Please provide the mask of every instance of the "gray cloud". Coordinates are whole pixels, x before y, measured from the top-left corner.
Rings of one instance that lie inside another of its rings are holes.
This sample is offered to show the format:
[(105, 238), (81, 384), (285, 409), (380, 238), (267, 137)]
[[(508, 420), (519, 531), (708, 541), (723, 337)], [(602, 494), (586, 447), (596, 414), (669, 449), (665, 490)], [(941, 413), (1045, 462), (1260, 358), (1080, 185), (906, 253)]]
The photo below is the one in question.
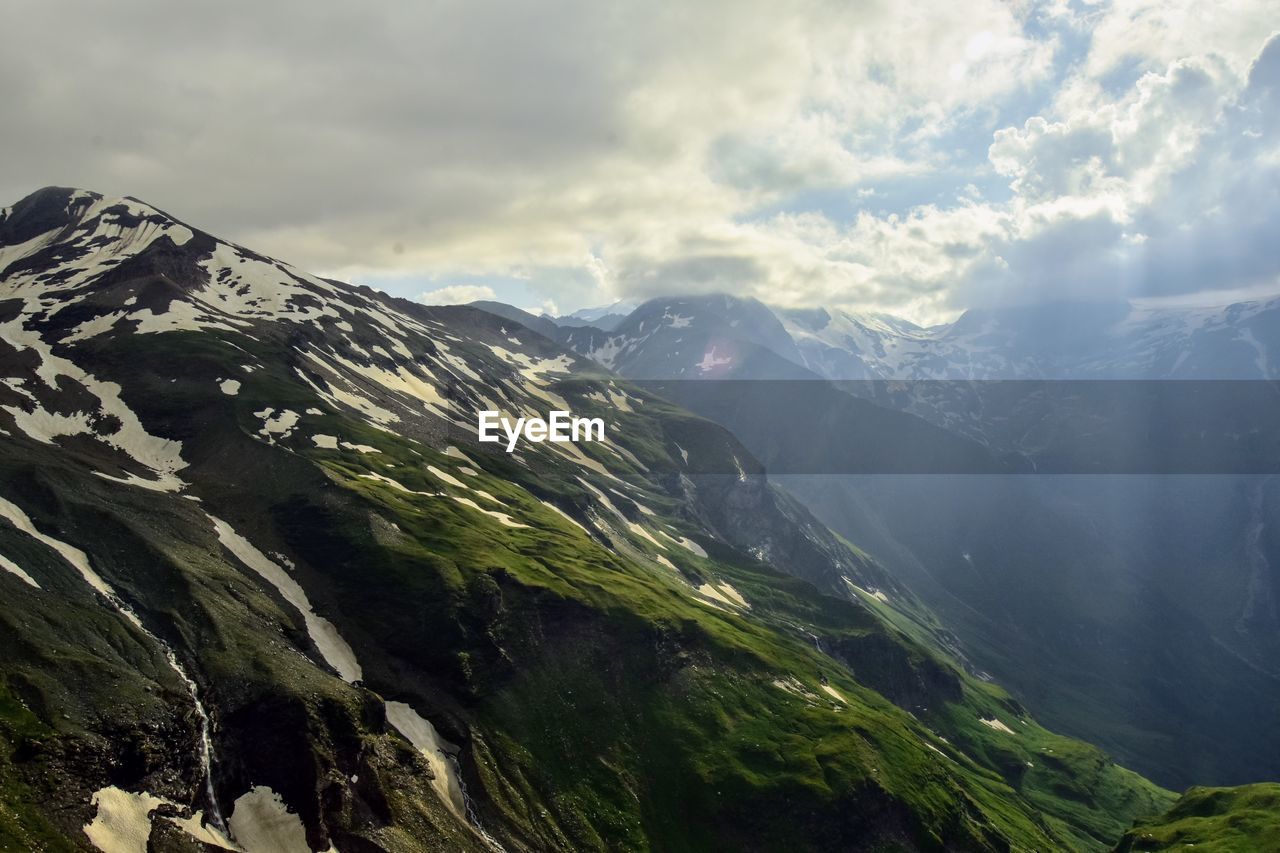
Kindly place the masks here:
[(610, 31), (627, 24), (609, 19), (596, 5), (512, 4), (501, 8), (465, 3), (402, 4), (224, 3), (181, 7), (125, 0), (107, 5), (19, 4), (3, 39), (5, 122), (1, 132), (6, 150), (22, 153), (0, 167), (0, 191), (13, 198), (44, 182), (66, 182), (135, 194), (184, 212), (208, 226), (244, 234), (326, 223), (350, 225), (380, 211), (390, 214), (369, 232), (400, 219), (398, 232), (425, 232), (476, 219), (519, 194), (534, 176), (544, 176), (609, 151), (622, 131), (620, 92), (631, 69), (609, 57)]
[[(1225, 24), (1198, 23), (1206, 56), (1197, 59), (1197, 37), (1124, 39), (1138, 24), (1168, 34), (1194, 4), (1176, 0), (1127, 0), (1079, 21), (1055, 3), (935, 2), (924, 15), (894, 4), (802, 0), (688, 3), (437, 2), (161, 4), (153, 0), (76, 5), (15, 0), (0, 35), (0, 93), (7, 110), (0, 132), (0, 202), (53, 182), (142, 197), (201, 227), (320, 272), (402, 283), (407, 296), (479, 279), (524, 281), (534, 303), (550, 295), (567, 308), (629, 294), (735, 289), (781, 303), (828, 303), (902, 311), (926, 320), (976, 301), (1087, 291), (1095, 285), (1152, 293), (1232, 285), (1276, 275), (1265, 245), (1276, 224), (1276, 64), (1273, 50), (1249, 70), (1267, 0)], [(946, 165), (982, 159), (974, 122), (1011, 103), (1043, 115), (995, 136), (990, 163), (1013, 183), (1010, 198), (986, 202), (966, 188), (975, 178)], [(875, 183), (910, 174), (930, 204), (876, 210)], [(1062, 55), (1056, 28), (1095, 28), (1093, 46), (1084, 58)], [(1121, 63), (1149, 73), (1133, 90), (1109, 94), (1096, 84)], [(1057, 80), (1051, 103), (1035, 105), (1029, 88)], [(814, 191), (849, 203), (805, 207), (797, 200)], [(956, 129), (974, 150), (956, 153)]]

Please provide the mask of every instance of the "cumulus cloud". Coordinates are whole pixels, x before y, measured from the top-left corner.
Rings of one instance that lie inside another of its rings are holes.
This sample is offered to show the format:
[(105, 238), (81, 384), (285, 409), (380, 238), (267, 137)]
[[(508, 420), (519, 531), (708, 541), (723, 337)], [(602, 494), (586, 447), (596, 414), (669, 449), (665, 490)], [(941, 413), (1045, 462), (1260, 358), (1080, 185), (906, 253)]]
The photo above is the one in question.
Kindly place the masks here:
[(1278, 105), (1268, 85), (1280, 63), (1280, 37), (1270, 38), (1241, 78), (1221, 57), (1192, 57), (1172, 61), (1163, 71), (1145, 73), (1126, 96), (1073, 110), (1052, 121), (1039, 117), (997, 133), (989, 155), (996, 170), (1012, 179), (1008, 227), (989, 247), (1000, 263), (988, 263), (967, 283), (971, 294), (1032, 299), (1046, 295), (1085, 298), (1156, 296), (1280, 283), (1280, 261), (1266, 246), (1280, 221), (1280, 149), (1273, 140)]
[(472, 285), (453, 285), (436, 289), (420, 294), (417, 298), (418, 302), (429, 305), (450, 305), (465, 304), (476, 301), (485, 300), (496, 300), (496, 292), (488, 286)]
[(520, 281), (532, 304), (547, 298), (568, 309), (634, 295), (732, 289), (784, 304), (820, 303), (906, 312), (929, 320), (982, 300), (1037, 298), (1046, 293), (1146, 293), (1249, 286), (1275, 274), (1260, 247), (1275, 223), (1275, 60), (1263, 53), (1270, 0), (1229, 0), (1228, 6), (1173, 0), (1031, 0), (909, 4), (823, 0), (499, 4), (374, 2), (357, 6), (307, 2), (188, 4), (179, 16), (155, 0), (125, 0), (76, 8), (18, 0), (0, 37), (0, 90), (7, 116), (0, 128), (0, 196), (11, 201), (45, 183), (69, 184), (142, 197), (207, 229), (327, 275), (404, 283), (404, 296), (449, 279)]
[(531, 313), (537, 315), (545, 315), (553, 317), (557, 317), (561, 313), (555, 301), (551, 299), (545, 299), (539, 306), (529, 309), (524, 309)]

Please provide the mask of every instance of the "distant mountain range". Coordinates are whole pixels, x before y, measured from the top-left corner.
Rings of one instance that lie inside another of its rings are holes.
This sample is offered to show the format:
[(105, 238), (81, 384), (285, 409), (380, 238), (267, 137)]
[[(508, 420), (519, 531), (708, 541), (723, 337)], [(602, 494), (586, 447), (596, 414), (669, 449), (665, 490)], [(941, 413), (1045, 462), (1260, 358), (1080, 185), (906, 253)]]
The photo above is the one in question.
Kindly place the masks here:
[(581, 309), (570, 314), (553, 318), (557, 325), (563, 327), (590, 326), (607, 331), (612, 330), (638, 307), (639, 302), (631, 300), (620, 300), (603, 307)]
[[(642, 304), (612, 330), (556, 327), (545, 332), (580, 354), (730, 429), (780, 482), (832, 528), (866, 549), (954, 629), (975, 666), (1014, 688), (1039, 713), (1072, 733), (1101, 744), (1170, 787), (1280, 778), (1280, 719), (1268, 710), (1280, 704), (1280, 540), (1280, 416), (1276, 354), (1280, 349), (1280, 299), (1211, 308), (1158, 308), (1121, 304), (1056, 304), (967, 313), (952, 323), (925, 329), (895, 318), (822, 309), (782, 312), (750, 299), (713, 295), (656, 299)], [(1096, 476), (1034, 476), (1036, 471), (1091, 473)]]
[[(581, 312), (572, 319), (531, 318), (541, 329), (607, 365), (644, 378), (691, 378), (721, 373), (731, 356), (726, 347), (746, 343), (759, 345), (821, 377), (834, 380), (1163, 379), (1272, 379), (1280, 368), (1280, 298), (1204, 308), (1164, 307), (1125, 303), (1046, 303), (1030, 306), (968, 311), (952, 323), (925, 328), (885, 314), (858, 314), (831, 308), (774, 310), (755, 300), (714, 294), (702, 297), (654, 299), (637, 307), (624, 318), (596, 331), (578, 321), (605, 312), (612, 317), (617, 306)], [(635, 361), (660, 351), (673, 353), (666, 361)]]

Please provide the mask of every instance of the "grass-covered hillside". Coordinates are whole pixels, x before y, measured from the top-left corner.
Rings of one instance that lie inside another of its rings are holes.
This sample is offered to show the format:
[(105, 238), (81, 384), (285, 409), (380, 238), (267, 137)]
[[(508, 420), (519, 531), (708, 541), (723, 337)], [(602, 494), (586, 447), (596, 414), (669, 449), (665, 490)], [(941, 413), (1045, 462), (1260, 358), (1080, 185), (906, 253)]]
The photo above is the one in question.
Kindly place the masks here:
[[(972, 678), (938, 639), (946, 634), (893, 578), (770, 486), (756, 463), (726, 431), (582, 363), (544, 339), (471, 309), (430, 311), (315, 278), (188, 229), (145, 205), (53, 190), (0, 218), (0, 366), (0, 555), (0, 846), (14, 849), (475, 850), (1107, 850), (1135, 820), (1163, 812), (1175, 798), (1089, 746), (1044, 730), (1000, 687)], [(554, 407), (607, 418), (608, 442), (527, 446), (512, 455), (473, 440), (476, 408), (533, 414)], [(846, 596), (818, 592), (841, 577)]]
[(1137, 851), (1197, 850), (1212, 853), (1247, 853), (1251, 851), (1280, 850), (1280, 784), (1261, 783), (1233, 788), (1193, 788), (1187, 791), (1168, 812), (1156, 818), (1143, 820), (1124, 836), (1116, 850), (1122, 853)]

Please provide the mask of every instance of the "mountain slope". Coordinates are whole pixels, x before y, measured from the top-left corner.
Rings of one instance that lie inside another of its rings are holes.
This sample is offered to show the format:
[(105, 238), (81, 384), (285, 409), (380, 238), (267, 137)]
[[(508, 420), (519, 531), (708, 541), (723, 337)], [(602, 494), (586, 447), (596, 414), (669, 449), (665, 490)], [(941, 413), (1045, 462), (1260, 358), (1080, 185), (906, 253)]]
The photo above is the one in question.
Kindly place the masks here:
[[(1106, 849), (1134, 819), (1164, 809), (1172, 797), (1084, 744), (1047, 732), (999, 688), (974, 679), (932, 646), (929, 632), (883, 608), (883, 571), (762, 480), (703, 473), (760, 466), (725, 430), (631, 386), (540, 337), (473, 309), (428, 309), (309, 275), (191, 228), (140, 202), (49, 188), (0, 213), (0, 586), (0, 842), (20, 848), (134, 850), (140, 837), (165, 850), (208, 845), (255, 850)], [(478, 408), (532, 415), (553, 406), (606, 419), (608, 442), (523, 445), (512, 455), (474, 440)], [(859, 591), (854, 601), (825, 597), (798, 576), (837, 573)]]
[(554, 321), (544, 316), (537, 316), (504, 303), (486, 300), (481, 300), (470, 303), (471, 307), (511, 320), (552, 340), (558, 340), (561, 334), (560, 329)]
[[(1267, 710), (1280, 700), (1280, 574), (1274, 510), (1275, 394), (1267, 365), (1275, 301), (1204, 309), (1065, 304), (968, 313), (953, 324), (926, 329), (885, 316), (858, 316), (829, 309), (776, 312), (791, 340), (776, 353), (739, 337), (718, 308), (700, 316), (690, 302), (658, 299), (645, 308), (666, 327), (627, 338), (622, 349), (573, 345), (586, 356), (613, 355), (625, 374), (647, 386), (730, 428), (794, 496), (835, 530), (867, 550), (955, 632), (973, 668), (995, 676), (1055, 727), (1089, 739), (1168, 786), (1240, 784), (1280, 774), (1280, 730)], [(683, 329), (715, 329), (674, 360), (668, 342), (676, 315)], [(790, 365), (794, 381), (776, 382), (778, 363)], [(715, 345), (715, 373), (698, 369)], [(855, 381), (814, 382), (818, 375)]]
[(651, 300), (641, 305), (608, 332), (590, 327), (561, 329), (560, 340), (568, 347), (625, 376), (648, 379), (722, 378), (731, 366), (740, 372), (748, 362), (753, 378), (802, 378), (814, 375), (802, 368), (802, 356), (775, 315), (759, 301), (722, 295)]
[(1117, 849), (1118, 853), (1137, 851), (1183, 850), (1191, 847), (1213, 853), (1228, 853), (1241, 850), (1280, 850), (1280, 784), (1258, 784), (1229, 789), (1193, 788), (1185, 793), (1168, 813), (1157, 819), (1142, 822), (1125, 835)]

